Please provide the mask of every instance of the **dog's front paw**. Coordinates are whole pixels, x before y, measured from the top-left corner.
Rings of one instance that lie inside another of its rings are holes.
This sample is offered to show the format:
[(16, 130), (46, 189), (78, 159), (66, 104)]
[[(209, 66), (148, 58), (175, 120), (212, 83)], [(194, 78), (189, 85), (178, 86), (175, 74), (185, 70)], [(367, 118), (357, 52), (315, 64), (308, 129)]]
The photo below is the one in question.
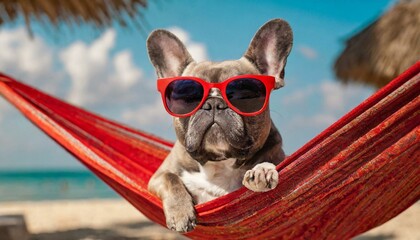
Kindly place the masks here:
[(244, 176), (243, 181), (243, 185), (249, 189), (255, 192), (265, 192), (273, 189), (277, 186), (278, 182), (278, 173), (275, 168), (274, 164), (266, 162), (255, 165), (253, 169), (247, 171)]
[(196, 216), (194, 208), (192, 201), (182, 201), (176, 200), (174, 201), (166, 201), (163, 203), (166, 220), (167, 227), (172, 230), (179, 232), (187, 232), (191, 231), (195, 228), (196, 224)]

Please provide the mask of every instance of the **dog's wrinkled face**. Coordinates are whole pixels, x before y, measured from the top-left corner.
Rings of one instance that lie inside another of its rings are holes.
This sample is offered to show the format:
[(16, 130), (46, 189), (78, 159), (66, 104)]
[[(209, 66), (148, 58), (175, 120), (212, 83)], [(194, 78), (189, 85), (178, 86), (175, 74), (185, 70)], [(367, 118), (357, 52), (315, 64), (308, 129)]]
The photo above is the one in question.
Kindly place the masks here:
[[(229, 158), (233, 158), (244, 160), (252, 156), (255, 152), (261, 148), (270, 130), (271, 122), (268, 109), (259, 115), (251, 117), (242, 116), (237, 113), (228, 107), (221, 95), (219, 89), (212, 89), (206, 101), (200, 110), (190, 117), (186, 118), (174, 118), (175, 126), (178, 139), (182, 140), (186, 149), (194, 159), (203, 163), (208, 160), (213, 161), (223, 160)], [(226, 61), (218, 63), (207, 62), (195, 63), (189, 64), (182, 74), (184, 76), (195, 76), (212, 83), (221, 82), (227, 79), (238, 75), (249, 74), (260, 74), (254, 65), (250, 63), (246, 58), (235, 61)]]
[[(222, 82), (231, 77), (246, 74), (262, 74), (274, 76), (276, 80), (276, 89), (284, 86), (284, 67), (292, 45), (292, 33), (289, 25), (285, 21), (277, 20), (266, 24), (257, 32), (244, 56), (238, 60), (215, 63), (211, 62), (202, 62), (198, 63), (193, 60), (185, 47), (176, 36), (166, 30), (156, 30), (149, 37), (147, 42), (150, 59), (154, 66), (160, 78), (180, 76), (194, 76), (213, 83)], [(185, 118), (174, 118), (174, 122), (177, 138), (193, 158), (203, 164), (207, 161), (218, 161), (233, 158), (244, 161), (252, 157), (263, 145), (270, 131), (271, 123), (269, 108), (257, 116), (246, 117), (238, 114), (229, 108), (223, 99), (218, 89), (212, 89), (208, 98), (200, 110), (193, 115)]]

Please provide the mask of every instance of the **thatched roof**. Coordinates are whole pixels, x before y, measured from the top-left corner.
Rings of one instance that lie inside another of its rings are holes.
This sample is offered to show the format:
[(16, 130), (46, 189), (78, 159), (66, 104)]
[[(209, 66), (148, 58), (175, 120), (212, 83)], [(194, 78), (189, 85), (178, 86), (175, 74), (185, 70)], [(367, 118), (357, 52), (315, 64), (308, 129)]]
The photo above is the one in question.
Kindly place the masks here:
[(125, 26), (128, 20), (136, 20), (141, 14), (139, 10), (146, 7), (146, 0), (11, 0), (0, 0), (0, 25), (10, 22), (14, 22), (21, 17), (24, 17), (29, 33), (31, 30), (30, 24), (31, 20), (37, 20), (43, 23), (50, 23), (58, 28), (60, 23), (65, 23), (69, 25), (78, 25), (82, 23), (92, 24), (100, 29), (111, 25), (114, 21), (121, 25)]
[(351, 38), (347, 40), (346, 47), (335, 63), (335, 73), (340, 80), (347, 82), (351, 80), (365, 83), (380, 88), (386, 84), (420, 59), (420, 0), (415, 0), (411, 1), (401, 1), (377, 20)]

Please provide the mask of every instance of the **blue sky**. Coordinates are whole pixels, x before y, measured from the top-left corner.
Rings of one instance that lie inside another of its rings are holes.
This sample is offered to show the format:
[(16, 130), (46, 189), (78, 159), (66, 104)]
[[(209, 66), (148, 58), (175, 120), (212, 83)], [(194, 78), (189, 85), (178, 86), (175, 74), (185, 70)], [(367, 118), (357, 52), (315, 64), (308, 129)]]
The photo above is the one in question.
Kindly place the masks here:
[[(175, 140), (171, 119), (164, 110), (155, 87), (155, 73), (148, 59), (145, 46), (146, 35), (155, 28), (165, 28), (171, 30), (182, 39), (193, 56), (200, 60), (210, 60), (217, 61), (240, 58), (259, 27), (272, 18), (283, 18), (289, 22), (294, 32), (294, 45), (286, 66), (286, 86), (272, 93), (270, 105), (272, 118), (284, 137), (284, 149), (289, 155), (375, 91), (371, 88), (358, 85), (342, 85), (335, 79), (332, 69), (333, 62), (344, 46), (344, 40), (379, 16), (396, 2), (388, 0), (364, 1), (360, 0), (330, 1), (224, 1), (220, 0), (206, 1), (183, 1), (151, 1), (148, 8), (143, 11), (148, 24), (143, 33), (135, 29), (124, 29), (117, 26), (101, 31), (89, 26), (68, 28), (64, 25), (57, 31), (33, 23), (34, 39), (28, 37), (23, 21), (0, 27), (0, 70), (61, 98), (105, 116), (169, 139)], [(79, 163), (31, 124), (0, 98), (0, 169), (82, 168)]]

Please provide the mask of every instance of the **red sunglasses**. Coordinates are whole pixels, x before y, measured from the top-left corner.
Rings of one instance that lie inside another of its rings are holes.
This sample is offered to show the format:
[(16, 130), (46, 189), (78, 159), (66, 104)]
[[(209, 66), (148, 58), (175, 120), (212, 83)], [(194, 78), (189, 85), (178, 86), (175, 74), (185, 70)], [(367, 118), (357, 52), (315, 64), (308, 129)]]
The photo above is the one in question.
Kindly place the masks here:
[(164, 105), (168, 113), (176, 117), (188, 117), (195, 113), (205, 102), (212, 88), (218, 88), (220, 91), (224, 100), (230, 108), (239, 114), (245, 116), (256, 116), (265, 110), (268, 104), (270, 94), (275, 85), (275, 77), (264, 75), (240, 75), (228, 79), (220, 83), (210, 83), (200, 78), (183, 76), (158, 79), (157, 84), (158, 90), (161, 94)]

